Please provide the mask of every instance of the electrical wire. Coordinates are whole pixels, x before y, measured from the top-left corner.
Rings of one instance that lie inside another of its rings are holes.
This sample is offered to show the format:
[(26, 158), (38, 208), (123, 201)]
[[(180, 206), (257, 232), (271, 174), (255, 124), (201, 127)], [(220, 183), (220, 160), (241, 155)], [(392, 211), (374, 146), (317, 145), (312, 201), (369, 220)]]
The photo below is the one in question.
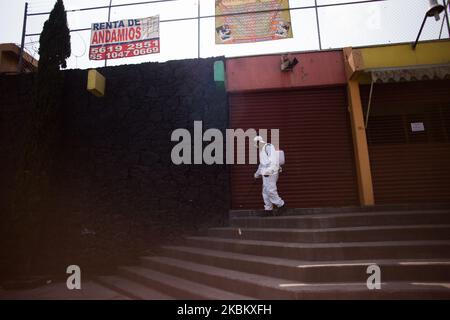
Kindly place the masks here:
[(79, 33), (76, 33), (81, 40), (83, 44), (84, 50), (83, 48), (83, 53), (80, 55), (73, 54), (75, 57), (75, 68), (79, 67), (78, 66), (78, 58), (80, 58), (86, 55), (87, 47), (85, 40), (83, 39)]
[[(137, 2), (120, 4), (112, 5), (111, 4), (111, 8), (128, 6), (139, 5), (157, 3), (170, 2), (179, 1), (183, 1), (181, 0), (152, 0), (154, 1)], [(88, 11), (91, 10), (108, 9), (110, 6), (106, 5), (102, 6), (90, 7), (74, 9), (66, 10), (66, 12)], [(49, 12), (40, 12), (38, 13), (33, 13), (28, 15), (47, 15), (51, 13)], [(380, 1), (387, 1), (385, 0), (377, 0)], [(376, 0), (371, 0), (374, 1)]]
[[(189, 20), (201, 18), (209, 18), (229, 16), (250, 14), (265, 13), (275, 12), (290, 11), (302, 9), (306, 9), (330, 7), (336, 6), (349, 5), (380, 2), (384, 2), (389, 0), (362, 0), (362, 1), (327, 4), (308, 6), (300, 6), (287, 8), (275, 9), (252, 11), (231, 13), (219, 15), (211, 15), (203, 16), (192, 18), (181, 18), (178, 20)], [(138, 2), (131, 3), (111, 5), (111, 8), (127, 6), (139, 5), (156, 3), (173, 2), (182, 0), (156, 0), (152, 1)], [(107, 9), (110, 7), (106, 5), (107, 6), (102, 6), (82, 8), (69, 10), (66, 10), (66, 12), (85, 11), (102, 9)], [(28, 15), (47, 15), (51, 12), (42, 12), (40, 13), (34, 13)]]
[[(326, 4), (314, 6), (305, 6), (284, 8), (253, 11), (242, 12), (228, 13), (226, 14), (198, 16), (193, 17), (170, 19), (163, 19), (158, 22), (162, 23), (184, 21), (213, 18), (235, 16), (253, 14), (266, 13), (279, 12), (299, 10), (319, 8), (339, 6), (348, 5), (353, 5), (389, 1), (387, 0), (364, 0), (356, 2), (348, 2), (333, 4)], [(122, 4), (112, 5), (111, 8), (116, 7), (128, 6), (155, 3), (166, 2), (181, 1), (179, 0), (157, 0), (155, 1), (150, 1), (134, 3), (126, 4)], [(66, 11), (66, 12), (85, 11), (89, 10), (106, 9), (110, 6), (100, 6), (98, 7), (83, 8), (79, 9)], [(70, 30), (70, 32), (74, 32), (91, 30), (91, 27), (87, 28), (82, 28)], [(43, 13), (28, 14), (29, 16), (34, 15), (38, 15), (49, 14), (49, 12)], [(25, 34), (28, 36), (38, 35), (41, 33), (35, 33), (33, 34)]]

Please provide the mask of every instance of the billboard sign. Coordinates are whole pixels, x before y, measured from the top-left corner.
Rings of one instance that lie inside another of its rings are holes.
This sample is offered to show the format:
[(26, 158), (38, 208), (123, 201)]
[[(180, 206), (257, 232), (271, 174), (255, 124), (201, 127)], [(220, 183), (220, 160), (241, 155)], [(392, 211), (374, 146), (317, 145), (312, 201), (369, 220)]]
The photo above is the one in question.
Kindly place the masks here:
[(159, 22), (159, 15), (140, 19), (130, 19), (111, 22), (95, 23), (91, 24), (91, 34), (89, 56), (89, 60), (99, 60), (123, 58), (131, 57), (156, 53), (160, 53)]
[(291, 19), (289, 9), (289, 0), (218, 0), (215, 5), (216, 23), (215, 22), (216, 33), (215, 44), (229, 44), (254, 42), (284, 39), (293, 37), (291, 25)]

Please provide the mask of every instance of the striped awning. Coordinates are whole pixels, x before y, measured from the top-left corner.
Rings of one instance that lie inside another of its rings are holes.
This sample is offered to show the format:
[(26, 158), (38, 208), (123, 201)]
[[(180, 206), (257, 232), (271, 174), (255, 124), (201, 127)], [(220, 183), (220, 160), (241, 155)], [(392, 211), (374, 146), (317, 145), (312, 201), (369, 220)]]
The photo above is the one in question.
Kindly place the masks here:
[(373, 82), (378, 83), (397, 82), (418, 81), (429, 80), (450, 79), (450, 65), (441, 65), (437, 66), (416, 66), (408, 68), (398, 68), (376, 69), (370, 70), (372, 79)]

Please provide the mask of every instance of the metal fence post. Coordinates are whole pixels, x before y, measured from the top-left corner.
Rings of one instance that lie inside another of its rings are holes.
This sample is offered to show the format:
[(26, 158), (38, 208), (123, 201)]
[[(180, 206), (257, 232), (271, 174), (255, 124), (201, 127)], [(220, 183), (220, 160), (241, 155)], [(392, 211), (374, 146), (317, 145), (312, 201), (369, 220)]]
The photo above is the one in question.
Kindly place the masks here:
[(20, 51), (19, 56), (19, 60), (17, 68), (17, 70), (20, 74), (22, 72), (23, 58), (24, 46), (26, 30), (27, 18), (28, 6), (28, 2), (26, 2), (25, 5), (24, 13), (23, 24), (22, 34)]
[(200, 58), (200, 17), (201, 13), (200, 8), (200, 0), (198, 0), (198, 40), (197, 38), (198, 42), (198, 58)]
[[(110, 0), (108, 8), (108, 22), (110, 22), (110, 16), (111, 10), (112, 0)], [(105, 62), (104, 66), (107, 67), (107, 58), (105, 55)]]
[(318, 35), (319, 45), (319, 50), (322, 50), (321, 39), (320, 26), (318, 10), (317, 4), (317, 0), (315, 0), (315, 5), (316, 19)]

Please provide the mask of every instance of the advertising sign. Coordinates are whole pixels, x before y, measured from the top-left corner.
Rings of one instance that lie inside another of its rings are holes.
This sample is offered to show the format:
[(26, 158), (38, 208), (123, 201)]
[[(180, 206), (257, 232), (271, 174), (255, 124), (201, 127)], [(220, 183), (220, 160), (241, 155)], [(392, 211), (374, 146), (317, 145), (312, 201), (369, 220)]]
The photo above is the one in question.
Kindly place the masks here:
[(293, 38), (288, 0), (217, 0), (215, 6), (216, 22), (215, 26), (216, 30), (215, 44), (228, 44), (254, 42)]
[(159, 24), (159, 15), (140, 19), (130, 19), (111, 22), (93, 23), (91, 27), (91, 35), (89, 55), (89, 60), (99, 60), (124, 58), (156, 53), (160, 53)]

